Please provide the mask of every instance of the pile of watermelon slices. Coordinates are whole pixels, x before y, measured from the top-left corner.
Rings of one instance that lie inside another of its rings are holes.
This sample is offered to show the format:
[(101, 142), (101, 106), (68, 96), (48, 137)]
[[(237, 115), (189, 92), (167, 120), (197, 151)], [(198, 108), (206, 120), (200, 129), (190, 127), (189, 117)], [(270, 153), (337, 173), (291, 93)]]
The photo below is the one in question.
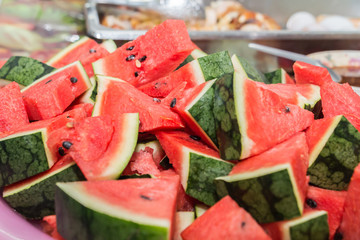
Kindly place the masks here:
[(144, 35), (117, 48), (113, 41), (106, 41), (100, 44), (86, 37), (66, 48), (46, 64), (27, 57), (13, 56), (0, 69), (1, 84), (0, 93), (0, 185), (3, 198), (9, 206), (29, 220), (40, 220), (44, 231), (56, 239), (76, 240), (87, 239), (254, 239), (359, 239), (360, 205), (360, 98), (349, 85), (334, 83), (326, 69), (299, 62), (294, 63), (294, 80), (281, 69), (263, 74), (243, 58), (224, 51), (208, 55), (200, 50), (190, 39), (183, 21), (167, 20)]

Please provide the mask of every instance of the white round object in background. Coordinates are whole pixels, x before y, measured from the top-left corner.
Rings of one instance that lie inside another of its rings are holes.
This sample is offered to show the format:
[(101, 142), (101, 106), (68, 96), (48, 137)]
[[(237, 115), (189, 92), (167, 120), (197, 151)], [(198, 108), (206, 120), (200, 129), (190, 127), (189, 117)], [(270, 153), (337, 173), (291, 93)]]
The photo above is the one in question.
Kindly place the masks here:
[(354, 25), (350, 20), (349, 18), (341, 16), (334, 15), (332, 16), (327, 16), (322, 19), (323, 20), (318, 23), (322, 26), (327, 30), (332, 31), (343, 31), (350, 30), (348, 31), (356, 30), (355, 26)]
[(288, 30), (298, 31), (302, 31), (309, 27), (311, 25), (315, 25), (316, 23), (316, 19), (311, 13), (301, 11), (303, 12), (297, 12), (291, 15), (287, 22), (286, 26)]

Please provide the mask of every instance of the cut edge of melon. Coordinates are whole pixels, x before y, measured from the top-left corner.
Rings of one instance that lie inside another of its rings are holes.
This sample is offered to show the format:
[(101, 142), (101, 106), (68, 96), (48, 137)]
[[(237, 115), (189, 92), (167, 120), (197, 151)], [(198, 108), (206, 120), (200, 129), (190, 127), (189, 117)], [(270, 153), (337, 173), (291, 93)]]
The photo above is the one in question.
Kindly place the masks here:
[(287, 163), (283, 164), (281, 164), (269, 167), (261, 168), (255, 170), (250, 172), (240, 173), (239, 173), (232, 175), (224, 176), (216, 178), (215, 180), (221, 180), (229, 183), (248, 179), (256, 178), (268, 175), (268, 174), (272, 174), (283, 170), (286, 170), (289, 176), (293, 190), (294, 196), (297, 202), (297, 205), (299, 209), (300, 215), (303, 211), (304, 205), (300, 197), (299, 190), (300, 190), (297, 184), (293, 170), (291, 164)]
[(96, 76), (97, 86), (97, 94), (96, 99), (93, 110), (92, 115), (93, 116), (97, 116), (101, 115), (101, 105), (103, 101), (104, 91), (105, 93), (108, 88), (109, 84), (113, 81), (120, 82), (126, 82), (122, 80), (121, 79), (107, 76), (95, 75)]
[(18, 187), (16, 189), (14, 184), (14, 187), (5, 187), (3, 192), (3, 196), (4, 198), (12, 195), (22, 191), (28, 189), (37, 184), (48, 178), (49, 178), (55, 175), (72, 166), (76, 164), (75, 162), (70, 162), (66, 164), (65, 164), (56, 170), (44, 175), (40, 177), (35, 179), (29, 183), (27, 184), (22, 184)]
[(90, 38), (86, 36), (84, 36), (75, 42), (69, 45), (62, 50), (54, 56), (45, 63), (51, 66), (55, 63), (60, 59), (62, 58), (74, 49), (90, 40)]
[(339, 115), (335, 117), (334, 117), (332, 122), (330, 126), (327, 130), (326, 132), (317, 143), (309, 154), (309, 168), (311, 167), (316, 160), (319, 155), (329, 139), (333, 133), (335, 129), (341, 120), (343, 116), (344, 115)]
[(199, 62), (197, 59), (196, 59), (188, 63), (192, 70), (194, 75), (193, 76), (194, 79), (198, 85), (205, 82), (205, 80), (204, 76), (203, 71)]
[(102, 172), (101, 176), (96, 177), (98, 180), (113, 179), (118, 178), (126, 167), (130, 160), (136, 147), (138, 138), (139, 122), (139, 113), (122, 113), (123, 122), (123, 126), (127, 126), (124, 128), (122, 128), (121, 138), (123, 141), (117, 147), (115, 152), (112, 152), (110, 156), (105, 153), (104, 157), (109, 157), (112, 159), (116, 159), (116, 161), (111, 161), (111, 164)]
[(111, 205), (106, 201), (96, 196), (88, 194), (85, 188), (81, 182), (69, 182), (65, 183), (61, 182), (56, 183), (58, 188), (62, 191), (69, 197), (73, 199), (85, 207), (94, 211), (110, 216), (114, 217), (120, 220), (123, 220), (145, 225), (161, 227), (169, 229), (171, 228), (171, 223), (168, 219), (164, 219), (154, 218), (144, 215), (140, 213), (136, 213), (123, 208), (121, 206), (117, 206)]
[(290, 232), (291, 227), (305, 223), (306, 221), (320, 217), (324, 215), (328, 215), (328, 213), (326, 211), (322, 210), (317, 210), (315, 211), (305, 212), (302, 216), (294, 219), (289, 220), (286, 222), (281, 226), (283, 235), (283, 239), (291, 239)]
[(117, 45), (116, 44), (112, 39), (108, 39), (108, 40), (103, 41), (100, 45), (110, 53), (112, 53), (117, 49)]
[(242, 147), (240, 157), (240, 159), (243, 159), (251, 155), (251, 149), (254, 144), (254, 142), (246, 135), (248, 127), (248, 124), (246, 118), (246, 106), (245, 102), (246, 94), (244, 90), (244, 87), (247, 76), (244, 72), (239, 72), (235, 71), (234, 74), (233, 82), (234, 86), (233, 85), (234, 91), (234, 96), (235, 112), (236, 112), (239, 129), (241, 136), (241, 143)]

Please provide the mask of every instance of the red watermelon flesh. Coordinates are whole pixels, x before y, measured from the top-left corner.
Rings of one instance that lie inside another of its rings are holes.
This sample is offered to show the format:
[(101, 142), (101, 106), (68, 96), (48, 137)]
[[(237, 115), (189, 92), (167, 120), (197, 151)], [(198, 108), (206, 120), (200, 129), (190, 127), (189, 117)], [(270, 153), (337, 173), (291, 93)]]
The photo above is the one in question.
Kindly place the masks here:
[(181, 170), (182, 172), (182, 161), (183, 157), (182, 156), (184, 147), (191, 149), (194, 151), (202, 153), (215, 158), (220, 158), (219, 153), (216, 151), (208, 147), (203, 143), (197, 140), (194, 140), (193, 136), (185, 132), (179, 131), (160, 131), (155, 133), (156, 136), (167, 155), (171, 163), (176, 171), (180, 175), (182, 175)]
[(321, 89), (317, 86), (312, 84), (280, 84), (282, 83), (274, 84), (266, 84), (259, 82), (255, 82), (259, 85), (258, 86), (271, 91), (277, 94), (287, 103), (300, 106), (302, 104), (304, 104), (302, 98), (310, 99), (314, 97), (314, 95), (319, 94)]
[(199, 84), (196, 80), (195, 75), (193, 68), (190, 64), (186, 64), (186, 65), (164, 77), (148, 83), (141, 86), (138, 89), (143, 92), (150, 96), (154, 97), (161, 98), (165, 97), (176, 88), (180, 84), (187, 82), (187, 88), (191, 88)]
[(238, 163), (232, 170), (229, 175), (239, 174), (254, 171), (263, 168), (267, 168), (278, 165), (286, 164), (290, 164), (294, 174), (295, 180), (296, 181), (300, 196), (300, 200), (304, 202), (308, 185), (308, 179), (306, 178), (306, 174), (308, 166), (308, 148), (305, 133), (299, 133), (294, 136), (283, 142), (275, 146), (269, 150), (258, 155), (249, 158), (245, 160)]
[[(45, 76), (22, 90), (22, 94), (26, 109), (30, 120), (37, 120), (48, 119), (61, 114), (74, 100), (78, 96), (87, 90), (90, 86), (89, 80), (80, 63), (76, 62)], [(76, 83), (70, 80), (76, 78)]]
[(138, 152), (134, 152), (132, 157), (131, 158), (129, 163), (126, 168), (122, 174), (124, 175), (143, 174), (153, 174), (155, 175), (160, 173), (160, 172), (153, 159), (153, 150), (149, 148), (149, 149), (145, 151), (141, 150)]
[(360, 230), (359, 226), (360, 222), (360, 207), (359, 209), (360, 201), (360, 164), (355, 169), (350, 182), (348, 189), (347, 194), (344, 205), (344, 209), (342, 221), (339, 229), (337, 235), (340, 234), (343, 240), (358, 240), (360, 235)]
[(327, 69), (322, 67), (317, 66), (302, 62), (298, 61), (296, 61), (293, 66), (293, 70), (295, 75), (295, 80), (296, 84), (304, 84), (308, 83), (313, 84), (320, 86), (326, 82), (332, 82), (332, 79)]
[(83, 37), (83, 38), (79, 40), (73, 44), (64, 49), (64, 51), (59, 53), (53, 58), (49, 60), (48, 64), (56, 68), (60, 68), (72, 63), (76, 61), (80, 61), (84, 67), (86, 72), (90, 78), (94, 75), (92, 63), (99, 59), (108, 55), (109, 53), (107, 50), (95, 41), (87, 37)]
[[(82, 164), (79, 164), (79, 159), (84, 159), (84, 161), (91, 162), (98, 160), (105, 152), (111, 139), (113, 132), (113, 124), (110, 117), (103, 116), (101, 117), (89, 117), (78, 121), (74, 121), (72, 124), (63, 126), (63, 127), (53, 131), (49, 135), (47, 144), (51, 151), (56, 153), (58, 158), (67, 153), (77, 162), (82, 171)], [(64, 141), (70, 142), (71, 146), (66, 149), (63, 145)], [(60, 154), (58, 148), (62, 148), (64, 153)]]
[(251, 216), (251, 215), (242, 208), (237, 205), (237, 203), (228, 196), (226, 196), (209, 209), (181, 233), (182, 238), (185, 240), (200, 240), (198, 239), (217, 240), (221, 239), (232, 240), (244, 239), (251, 240), (269, 240), (271, 239)]
[(41, 227), (44, 232), (50, 235), (53, 239), (58, 240), (66, 240), (58, 233), (56, 225), (56, 215), (50, 215), (43, 218), (41, 223)]
[(1, 104), (0, 111), (0, 133), (3, 133), (14, 130), (22, 126), (29, 124), (29, 120), (26, 112), (24, 103), (21, 94), (19, 85), (15, 82), (13, 82), (0, 89), (0, 100)]
[(346, 84), (339, 84), (332, 81), (326, 83), (322, 85), (320, 93), (321, 93), (322, 105), (322, 111), (325, 117), (333, 117), (337, 115), (344, 115), (356, 129), (360, 131), (360, 96), (356, 93), (354, 91), (349, 84), (345, 83)]
[(134, 86), (122, 81), (116, 81), (108, 80), (110, 81), (108, 86), (102, 97), (101, 108), (99, 115), (107, 114), (116, 115), (123, 113), (139, 113), (140, 125), (139, 132), (144, 132), (153, 131), (159, 129), (170, 129), (183, 128), (184, 126), (181, 119), (178, 114), (170, 110), (170, 107), (166, 107), (158, 103), (157, 101), (136, 89)]
[(298, 106), (286, 103), (276, 94), (266, 89), (258, 87), (257, 83), (246, 78), (243, 85), (244, 99), (244, 105), (247, 130), (246, 131), (247, 137), (251, 143), (250, 148), (248, 153), (244, 153), (243, 159), (244, 158), (258, 154), (293, 136), (298, 132), (302, 131), (309, 127), (314, 120), (314, 116), (312, 112), (303, 109)]
[(324, 210), (328, 212), (328, 216), (329, 232), (330, 239), (332, 239), (336, 231), (340, 224), (343, 214), (343, 209), (346, 195), (346, 191), (338, 191), (323, 189), (317, 187), (309, 186), (308, 189), (306, 199), (305, 209), (310, 209), (310, 208), (318, 210)]
[(167, 75), (177, 68), (195, 48), (188, 34), (185, 23), (180, 20), (167, 20), (150, 30), (145, 34), (132, 41), (125, 44), (119, 48), (113, 53), (94, 63), (94, 67), (97, 74), (119, 78), (137, 86), (150, 82)]
[(117, 206), (139, 215), (151, 217), (159, 219), (165, 219), (173, 226), (175, 217), (176, 203), (180, 182), (178, 177), (172, 177), (170, 178), (151, 178), (101, 181), (90, 181), (82, 182), (82, 188), (89, 194), (103, 200), (111, 205)]
[[(166, 97), (161, 100), (161, 102), (163, 105), (168, 107), (169, 106), (171, 107), (173, 101), (176, 101), (175, 105), (176, 107), (176, 103), (181, 100), (184, 96), (186, 92), (187, 87), (187, 83), (185, 82), (183, 82), (173, 89)], [(177, 100), (174, 100), (175, 99)]]

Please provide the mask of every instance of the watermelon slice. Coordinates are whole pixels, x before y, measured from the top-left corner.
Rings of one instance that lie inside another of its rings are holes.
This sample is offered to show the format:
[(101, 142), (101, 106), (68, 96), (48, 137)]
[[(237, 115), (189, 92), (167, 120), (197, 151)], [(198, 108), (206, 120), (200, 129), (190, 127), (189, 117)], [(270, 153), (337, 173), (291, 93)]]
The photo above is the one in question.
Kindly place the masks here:
[(332, 82), (332, 79), (327, 69), (325, 68), (306, 63), (300, 61), (296, 61), (293, 66), (293, 70), (295, 75), (295, 80), (296, 84), (304, 84), (308, 83), (313, 84), (320, 86), (325, 83), (328, 82)]
[(310, 84), (272, 84), (265, 84), (258, 82), (258, 86), (271, 91), (279, 95), (285, 103), (296, 105), (302, 108), (312, 110), (316, 103), (321, 100), (320, 91), (320, 87), (316, 85)]
[(119, 79), (109, 77), (99, 76), (98, 79), (98, 93), (94, 110), (93, 115), (104, 115), (108, 114), (114, 116), (123, 113), (139, 113), (140, 124), (139, 131), (142, 132), (153, 131), (159, 129), (166, 129), (183, 128), (184, 126), (180, 117), (169, 108), (157, 103), (154, 99), (141, 92), (128, 83)]
[(216, 190), (213, 182), (216, 177), (227, 175), (231, 170), (234, 164), (224, 161), (219, 158), (219, 154), (214, 150), (209, 148), (199, 141), (198, 137), (184, 132), (176, 131), (172, 131), (170, 132), (157, 132), (156, 136), (163, 148), (175, 170), (180, 176), (182, 185), (186, 193), (190, 196), (208, 205), (214, 205), (218, 199), (216, 194)]
[(80, 62), (75, 62), (45, 76), (23, 89), (22, 92), (24, 103), (30, 120), (35, 120), (48, 119), (61, 114), (74, 100), (77, 97), (87, 90), (91, 85), (89, 79)]
[(31, 84), (36, 80), (50, 73), (55, 70), (55, 68), (34, 59), (28, 57), (20, 56), (14, 56), (9, 58), (5, 64), (0, 70), (0, 79), (5, 79), (10, 81), (14, 81), (23, 86), (27, 86)]
[(133, 239), (172, 239), (175, 215), (177, 193), (179, 186), (179, 179), (175, 177), (168, 177), (159, 179), (145, 178), (105, 181), (95, 181), (64, 183), (57, 183), (56, 196), (56, 205), (57, 227), (60, 234), (66, 239), (75, 239), (80, 240), (85, 239), (129, 239), (130, 236)]
[(21, 94), (20, 89), (18, 84), (14, 82), (0, 89), (0, 101), (2, 105), (0, 109), (0, 133), (9, 132), (29, 123), (29, 121)]
[[(4, 188), (3, 195), (3, 199), (20, 214), (29, 219), (40, 219), (47, 215), (55, 214), (55, 182), (65, 182), (85, 180), (83, 175), (73, 160), (69, 157), (65, 157), (60, 160), (50, 169), (37, 175), (20, 182), (11, 185)], [(39, 197), (32, 197), (37, 196)]]
[(151, 150), (145, 150), (135, 151), (132, 156), (127, 166), (122, 174), (122, 175), (126, 175), (141, 174), (139, 175), (148, 174), (155, 175), (160, 173), (160, 171), (156, 165), (153, 159), (153, 155), (152, 152), (154, 152), (150, 149)]
[(333, 239), (334, 235), (340, 224), (343, 214), (343, 209), (346, 195), (346, 191), (336, 191), (323, 189), (311, 186), (309, 186), (308, 189), (306, 199), (305, 209), (323, 210), (328, 213), (328, 218), (329, 232), (330, 238), (328, 239)]
[(360, 230), (358, 227), (360, 223), (359, 200), (360, 190), (360, 164), (355, 169), (348, 188), (347, 194), (344, 205), (344, 209), (342, 221), (339, 229), (337, 233), (335, 234), (334, 239), (355, 240), (359, 238), (360, 234)]
[(98, 44), (97, 42), (85, 36), (84, 36), (77, 41), (69, 45), (50, 59), (46, 63), (56, 68), (60, 68), (72, 63), (76, 61), (80, 61), (89, 77), (92, 77), (94, 74), (92, 66), (92, 63), (101, 58), (109, 55), (109, 51), (104, 47), (107, 46), (113, 48), (109, 42), (105, 45)]
[(346, 190), (351, 178), (354, 169), (360, 162), (360, 158), (359, 154), (360, 148), (360, 142), (359, 144), (360, 135), (359, 131), (348, 121), (346, 117), (340, 115), (334, 117), (315, 120), (306, 133), (309, 147), (309, 165), (308, 174), (310, 177), (310, 183), (320, 187), (332, 190)]
[(360, 131), (360, 96), (352, 89), (350, 85), (346, 83), (344, 84), (339, 84), (332, 81), (324, 83), (321, 87), (322, 111), (325, 117), (333, 117), (337, 115), (344, 115), (354, 126), (354, 127)]
[(327, 219), (327, 211), (309, 210), (305, 210), (304, 214), (300, 217), (285, 221), (276, 222), (263, 225), (263, 227), (266, 231), (270, 235), (272, 239), (283, 240), (301, 240), (305, 239), (328, 240), (329, 238), (329, 229)]
[(267, 80), (266, 82), (270, 83), (271, 84), (281, 83), (284, 84), (295, 84), (295, 82), (283, 68), (280, 68), (271, 72), (265, 73), (264, 75)]
[(45, 216), (42, 220), (40, 224), (43, 231), (51, 236), (53, 239), (58, 240), (65, 240), (65, 239), (61, 237), (61, 236), (58, 232), (56, 226), (56, 215), (48, 215), (50, 216)]
[(201, 50), (201, 49), (196, 46), (196, 47), (187, 57), (177, 68), (176, 70), (177, 70), (182, 67), (194, 60), (199, 58), (202, 57), (206, 56), (207, 54)]
[(242, 207), (246, 210), (260, 223), (267, 223), (289, 219), (300, 216), (303, 211), (304, 200), (306, 195), (307, 185), (306, 171), (308, 166), (308, 149), (306, 141), (305, 133), (300, 133), (269, 150), (261, 154), (240, 162), (234, 167), (228, 176), (218, 177), (215, 181), (217, 192), (220, 197), (229, 195)]
[(135, 148), (137, 139), (138, 129), (138, 113), (129, 113), (127, 114), (121, 114), (113, 117), (107, 116), (101, 116), (88, 118), (72, 124), (71, 128), (66, 126), (51, 133), (48, 145), (59, 150), (59, 154), (68, 154), (72, 157), (88, 180), (95, 180), (114, 179), (118, 178), (128, 163)]
[(238, 206), (236, 202), (232, 200), (229, 196), (226, 196), (193, 222), (190, 226), (183, 231), (181, 235), (184, 240), (197, 240), (201, 239), (216, 240), (222, 239), (231, 240), (245, 239), (254, 240), (269, 240), (271, 239), (249, 214), (243, 209)]
[(135, 152), (138, 152), (142, 150), (144, 151), (151, 152), (152, 154), (153, 161), (154, 161), (157, 167), (161, 169), (160, 163), (163, 158), (165, 157), (165, 153), (160, 144), (158, 140), (153, 140), (146, 142), (138, 143), (136, 147)]
[(187, 64), (181, 68), (164, 77), (143, 85), (138, 89), (150, 96), (155, 97), (165, 97), (175, 88), (182, 82), (187, 82), (186, 88), (190, 88), (200, 84), (206, 81), (214, 79), (221, 76), (226, 73), (234, 73), (234, 68), (232, 64), (230, 55), (227, 51), (223, 51), (202, 57)]
[(180, 20), (167, 20), (150, 30), (145, 34), (132, 41), (125, 44), (119, 48), (113, 53), (108, 56), (97, 61), (93, 64), (95, 73), (101, 75), (115, 77), (129, 82), (133, 85), (138, 86), (167, 75), (177, 68), (196, 47), (191, 41), (184, 22)]

